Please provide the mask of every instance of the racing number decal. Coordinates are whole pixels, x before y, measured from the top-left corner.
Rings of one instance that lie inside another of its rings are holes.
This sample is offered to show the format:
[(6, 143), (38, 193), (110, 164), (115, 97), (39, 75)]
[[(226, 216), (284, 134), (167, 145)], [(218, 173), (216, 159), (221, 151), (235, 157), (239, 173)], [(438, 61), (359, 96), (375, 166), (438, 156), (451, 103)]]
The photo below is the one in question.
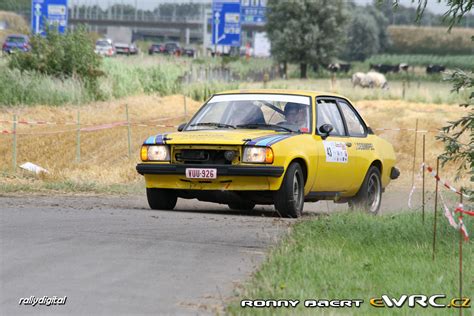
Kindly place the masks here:
[(324, 141), (323, 140), (323, 144), (325, 149), (326, 158), (326, 162), (345, 163), (349, 162), (348, 161), (348, 154), (346, 145), (344, 142)]

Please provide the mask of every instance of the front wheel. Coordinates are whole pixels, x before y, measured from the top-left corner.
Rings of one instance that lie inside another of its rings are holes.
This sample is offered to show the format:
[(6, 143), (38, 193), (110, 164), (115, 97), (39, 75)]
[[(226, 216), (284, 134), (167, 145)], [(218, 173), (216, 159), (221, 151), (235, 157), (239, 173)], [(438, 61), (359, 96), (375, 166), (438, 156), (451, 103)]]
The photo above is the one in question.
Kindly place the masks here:
[(349, 202), (349, 207), (352, 209), (361, 209), (371, 214), (376, 215), (379, 211), (381, 203), (382, 194), (382, 190), (381, 177), (379, 169), (375, 166), (371, 166), (368, 171), (360, 189), (356, 196)]
[(274, 200), (275, 208), (279, 211), (281, 216), (284, 217), (296, 218), (301, 216), (302, 214), (304, 203), (304, 179), (302, 169), (299, 163), (293, 162), (288, 167), (281, 186), (279, 190), (274, 193)]
[(177, 195), (173, 190), (165, 189), (147, 188), (147, 198), (150, 208), (154, 210), (172, 210), (176, 206), (177, 200)]

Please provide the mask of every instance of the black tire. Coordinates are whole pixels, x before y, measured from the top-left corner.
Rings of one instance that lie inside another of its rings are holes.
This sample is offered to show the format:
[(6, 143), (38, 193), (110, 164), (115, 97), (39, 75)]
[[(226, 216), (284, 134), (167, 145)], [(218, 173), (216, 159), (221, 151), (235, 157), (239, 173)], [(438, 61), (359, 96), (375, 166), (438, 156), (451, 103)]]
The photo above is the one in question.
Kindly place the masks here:
[(288, 167), (281, 186), (279, 190), (274, 193), (274, 205), (282, 217), (298, 218), (302, 215), (304, 204), (304, 178), (302, 169), (299, 163), (293, 162)]
[(367, 212), (371, 214), (375, 215), (379, 212), (382, 198), (382, 190), (381, 177), (379, 169), (375, 166), (371, 166), (368, 171), (362, 184), (358, 192), (349, 202), (349, 207), (352, 209), (359, 209)]
[(156, 210), (173, 210), (177, 202), (177, 195), (173, 190), (167, 189), (146, 188), (147, 196), (148, 203), (151, 209)]
[(253, 210), (256, 204), (252, 202), (243, 200), (242, 201), (231, 203), (228, 204), (228, 207), (233, 210), (242, 210), (249, 211)]

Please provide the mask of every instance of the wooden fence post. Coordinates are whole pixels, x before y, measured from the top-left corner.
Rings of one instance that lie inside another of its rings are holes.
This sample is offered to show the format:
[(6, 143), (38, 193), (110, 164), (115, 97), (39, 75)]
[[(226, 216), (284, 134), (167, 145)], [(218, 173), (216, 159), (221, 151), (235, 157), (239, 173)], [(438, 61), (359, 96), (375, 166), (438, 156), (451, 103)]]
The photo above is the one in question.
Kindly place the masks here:
[(125, 104), (126, 110), (126, 119), (127, 123), (128, 137), (128, 155), (130, 159), (131, 157), (131, 129), (129, 117), (128, 104)]
[(423, 160), (422, 175), (422, 220), (424, 224), (425, 218), (425, 167), (426, 169), (425, 162), (425, 134), (423, 134), (423, 139), (422, 156)]
[(434, 205), (435, 203), (434, 214), (433, 239), (433, 243), (432, 247), (433, 247), (432, 259), (435, 260), (436, 240), (437, 220), (437, 206), (438, 198), (439, 170), (439, 157), (437, 157), (436, 177), (435, 176), (436, 183), (435, 196), (435, 200)]
[(76, 156), (76, 163), (80, 163), (81, 159), (81, 144), (80, 146), (81, 141), (80, 132), (81, 128), (80, 121), (80, 110), (78, 110), (77, 113), (77, 133)]
[(12, 161), (13, 172), (16, 173), (17, 159), (17, 116), (15, 115), (13, 115), (13, 146), (12, 150), (13, 154)]

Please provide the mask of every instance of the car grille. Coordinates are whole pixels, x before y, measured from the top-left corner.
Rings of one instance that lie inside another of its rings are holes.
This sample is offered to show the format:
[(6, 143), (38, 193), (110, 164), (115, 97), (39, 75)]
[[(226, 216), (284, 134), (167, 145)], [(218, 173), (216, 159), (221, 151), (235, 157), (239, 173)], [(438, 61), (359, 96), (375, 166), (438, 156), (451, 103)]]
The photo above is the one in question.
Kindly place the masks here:
[[(174, 149), (173, 152), (174, 163), (183, 164), (217, 164), (221, 165), (225, 164), (229, 165), (239, 163), (240, 159), (239, 148), (222, 148), (216, 149), (202, 148), (198, 148), (188, 149), (182, 148), (184, 149)], [(229, 154), (232, 153), (232, 156)]]

